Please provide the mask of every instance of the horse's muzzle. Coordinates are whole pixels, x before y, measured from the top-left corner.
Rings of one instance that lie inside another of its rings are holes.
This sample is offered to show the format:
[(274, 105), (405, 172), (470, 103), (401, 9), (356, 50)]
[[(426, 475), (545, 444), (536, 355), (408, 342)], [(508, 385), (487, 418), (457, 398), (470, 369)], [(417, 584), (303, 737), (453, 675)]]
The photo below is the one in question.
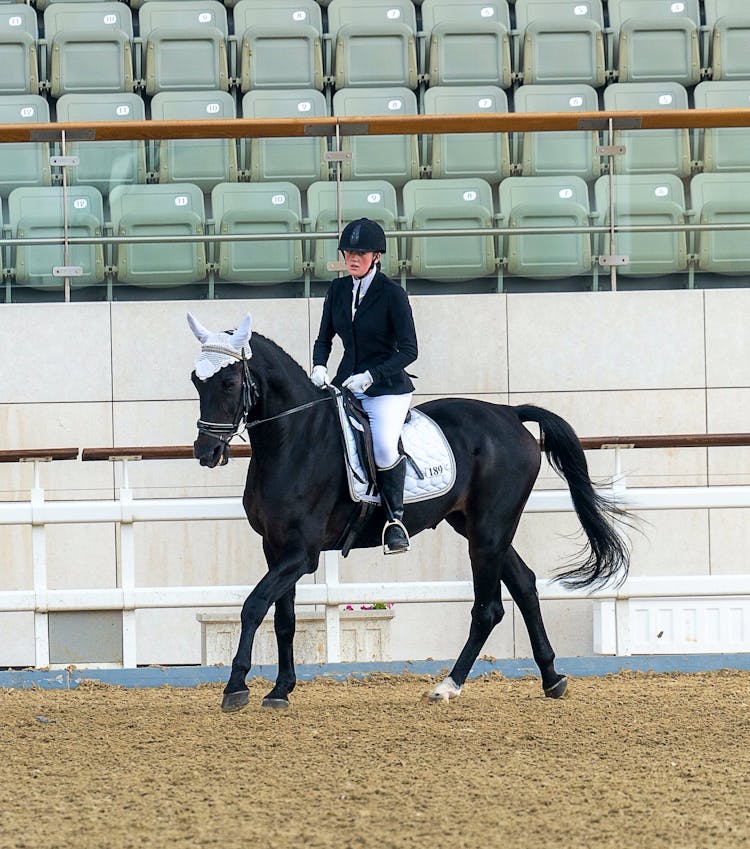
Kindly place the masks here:
[(193, 451), (195, 459), (198, 459), (201, 466), (212, 468), (228, 464), (230, 453), (230, 447), (228, 443), (205, 434), (200, 434), (194, 443)]

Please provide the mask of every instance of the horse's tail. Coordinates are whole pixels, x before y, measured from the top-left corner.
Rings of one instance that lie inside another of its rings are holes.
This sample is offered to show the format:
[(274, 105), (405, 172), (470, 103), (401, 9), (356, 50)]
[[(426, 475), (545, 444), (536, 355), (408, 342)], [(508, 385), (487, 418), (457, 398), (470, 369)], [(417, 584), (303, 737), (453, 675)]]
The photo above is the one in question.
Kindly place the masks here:
[(568, 422), (552, 412), (532, 405), (521, 405), (514, 408), (521, 421), (534, 421), (540, 426), (542, 448), (550, 464), (568, 484), (575, 510), (588, 540), (588, 546), (584, 547), (581, 560), (570, 564), (558, 573), (555, 578), (570, 588), (594, 588), (602, 586), (613, 580), (619, 585), (627, 578), (629, 566), (629, 550), (617, 526), (618, 521), (627, 520), (627, 514), (612, 501), (596, 491), (589, 475), (587, 461), (577, 435)]

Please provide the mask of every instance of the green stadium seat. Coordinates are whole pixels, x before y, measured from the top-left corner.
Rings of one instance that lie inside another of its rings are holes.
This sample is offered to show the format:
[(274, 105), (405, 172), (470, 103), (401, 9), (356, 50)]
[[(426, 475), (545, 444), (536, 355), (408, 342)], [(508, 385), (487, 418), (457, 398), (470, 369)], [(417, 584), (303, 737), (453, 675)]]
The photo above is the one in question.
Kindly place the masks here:
[(686, 86), (698, 83), (701, 73), (698, 35), (700, 24), (699, 0), (608, 0), (610, 25), (615, 35), (615, 64), (620, 82), (678, 82)]
[[(101, 237), (103, 232), (103, 203), (101, 194), (93, 187), (75, 187), (67, 192), (68, 196), (65, 202), (62, 186), (22, 187), (11, 192), (8, 201), (9, 224), (14, 238), (30, 238), (63, 237), (66, 233), (72, 237)], [(48, 245), (18, 245), (15, 251), (15, 283), (39, 289), (63, 289), (65, 277), (55, 275), (52, 269), (67, 266), (80, 266), (83, 275), (70, 277), (71, 286), (79, 287), (102, 283), (105, 278), (103, 246), (99, 244), (70, 245), (69, 254), (66, 259), (63, 243)]]
[(228, 26), (226, 8), (216, 0), (149, 0), (140, 7), (138, 15), (141, 38), (145, 45), (145, 76), (146, 94), (151, 95), (163, 90), (181, 91), (200, 90), (228, 90), (229, 76), (227, 53)]
[[(225, 183), (217, 185), (212, 192), (212, 207), (216, 233), (220, 235), (278, 233), (299, 233), (302, 229), (301, 199), (299, 189), (290, 182), (264, 183)], [(303, 271), (302, 242), (296, 241), (217, 242), (217, 251), (220, 280), (257, 285), (268, 285), (301, 279)]]
[[(694, 176), (690, 184), (691, 205), (696, 222), (702, 224), (719, 224), (750, 223), (750, 173), (704, 173)], [(718, 231), (700, 231), (696, 233), (696, 251), (699, 270), (729, 275), (746, 275), (750, 273), (750, 242), (747, 231)]]
[[(398, 217), (396, 191), (391, 183), (384, 181), (363, 181), (341, 182), (339, 190), (334, 182), (319, 182), (311, 184), (307, 191), (308, 216), (313, 231), (338, 233), (338, 192), (340, 190), (342, 225), (365, 216), (377, 222), (387, 231), (396, 230)], [(314, 240), (312, 245), (313, 275), (315, 279), (328, 279), (334, 274), (327, 264), (338, 261), (337, 240)], [(399, 276), (399, 261), (398, 238), (392, 237), (387, 240), (387, 252), (382, 258), (382, 270), (391, 277)]]
[(0, 95), (38, 94), (39, 84), (37, 53), (38, 26), (35, 10), (29, 5), (18, 3), (0, 6), (0, 69)]
[[(419, 156), (417, 136), (396, 135), (364, 136), (345, 136), (342, 141), (342, 152), (351, 152), (352, 160), (342, 164), (343, 179), (385, 179), (399, 187), (409, 180), (419, 177)], [(414, 93), (406, 88), (378, 88), (374, 89), (343, 89), (336, 92), (333, 98), (333, 116), (396, 115), (417, 115), (417, 102)]]
[[(614, 173), (622, 174), (635, 173), (673, 173), (683, 177), (689, 177), (691, 172), (691, 155), (688, 129), (654, 129), (650, 130), (615, 130), (613, 143), (625, 145), (626, 151), (623, 155), (614, 157)], [(619, 83), (608, 86), (604, 91), (604, 108), (608, 111), (688, 110), (688, 98), (686, 90), (678, 83), (663, 82), (659, 83)]]
[(573, 0), (517, 0), (515, 6), (517, 27), (521, 41), (521, 67), (524, 84), (561, 84), (582, 83), (597, 87), (605, 83), (605, 63), (603, 29), (603, 13), (601, 0), (586, 0), (580, 3)]
[(67, 93), (98, 92), (133, 92), (133, 68), (132, 51), (133, 29), (131, 11), (123, 2), (111, 2), (71, 3), (52, 3), (44, 10), (44, 26), (48, 58), (50, 93), (55, 98)]
[[(6, 197), (12, 190), (24, 186), (47, 186), (51, 183), (50, 150), (48, 143), (0, 143), (0, 196)], [(48, 122), (50, 117), (47, 101), (39, 95), (26, 94), (13, 96), (7, 95), (0, 97), (0, 124), (32, 124)]]
[[(243, 166), (250, 171), (251, 181), (292, 181), (302, 190), (315, 181), (328, 179), (328, 164), (324, 160), (328, 140), (323, 136), (312, 138), (296, 138), (251, 139), (246, 146), (248, 150), (248, 159)], [(244, 118), (272, 119), (277, 118), (326, 117), (328, 113), (325, 97), (318, 90), (309, 89), (305, 90), (257, 90), (248, 92), (242, 99), (242, 114)]]
[[(150, 185), (116, 186), (110, 193), (109, 199), (113, 236), (166, 236), (205, 235), (205, 215), (203, 194), (198, 186), (190, 184), (155, 184)], [(145, 286), (164, 287), (202, 281), (206, 276), (206, 251), (204, 242), (185, 242), (173, 243), (161, 242), (118, 244), (115, 249), (116, 282)]]
[[(237, 151), (235, 139), (172, 139), (159, 142), (157, 160), (155, 167), (161, 183), (174, 182), (195, 184), (205, 192), (210, 191), (218, 183), (237, 180), (238, 174)], [(221, 91), (166, 91), (155, 94), (151, 101), (151, 120), (230, 120), (236, 117), (235, 101), (229, 93)]]
[(246, 92), (252, 89), (278, 89), (323, 88), (322, 19), (320, 7), (314, 0), (241, 0), (234, 6), (234, 32), (240, 48), (240, 68), (241, 90)]
[[(403, 187), (404, 214), (407, 229), (440, 229), (491, 228), (493, 224), (493, 212), (492, 189), (486, 181), (476, 178), (450, 180), (412, 180)], [(410, 276), (436, 281), (460, 281), (480, 278), (496, 272), (497, 264), (493, 235), (463, 235), (443, 237), (415, 236), (409, 240), (409, 256)]]
[(712, 32), (711, 44), (712, 64), (712, 80), (750, 80), (750, 51), (748, 47), (750, 40), (750, 8), (745, 0), (704, 0), (706, 25)]
[(334, 59), (333, 66), (336, 89), (375, 86), (383, 87), (402, 86), (413, 90), (417, 88), (418, 78), (416, 43), (416, 13), (412, 0), (331, 0), (328, 9), (328, 29), (333, 45)]
[[(672, 174), (654, 175), (635, 174), (612, 176), (614, 188), (615, 225), (677, 225), (685, 223), (685, 202), (683, 184), (677, 176)], [(627, 256), (630, 262), (618, 268), (618, 275), (638, 277), (657, 276), (685, 271), (687, 267), (687, 242), (685, 232), (617, 232), (617, 254)], [(608, 226), (610, 222), (610, 176), (602, 176), (595, 184), (596, 223)], [(603, 248), (600, 253), (609, 253), (608, 248)], [(606, 246), (608, 237), (603, 237), (602, 242)]]
[[(522, 135), (520, 159), (524, 176), (574, 175), (586, 180), (594, 180), (601, 172), (601, 158), (597, 151), (600, 139), (597, 131), (572, 131), (568, 132), (528, 132)], [(596, 91), (590, 86), (585, 84), (551, 85), (531, 85), (520, 86), (515, 93), (515, 112), (589, 112), (598, 110), (598, 99)]]
[(431, 86), (460, 85), (491, 85), (506, 89), (511, 86), (510, 17), (506, 0), (494, 0), (482, 2), (475, 0), (424, 0), (422, 7), (422, 29), (429, 44), (427, 69)]
[[(66, 142), (66, 154), (78, 156), (80, 164), (76, 166), (69, 166), (66, 171), (66, 179), (70, 185), (82, 184), (96, 187), (106, 197), (113, 186), (121, 184), (145, 183), (146, 179), (146, 155), (144, 141), (106, 141)], [(83, 122), (104, 121), (112, 123), (145, 120), (145, 108), (143, 100), (134, 93), (93, 93), (89, 94), (65, 94), (56, 101), (57, 122)]]
[[(590, 216), (587, 184), (580, 177), (511, 177), (501, 183), (499, 189), (500, 210), (506, 226), (519, 228), (564, 227), (584, 227), (590, 225)], [(562, 278), (590, 274), (592, 267), (591, 240), (589, 234), (584, 233), (552, 234), (524, 234), (507, 236), (504, 253), (509, 274), (534, 279)]]
[[(431, 174), (435, 178), (482, 177), (491, 183), (496, 183), (510, 174), (510, 159), (507, 133), (457, 133), (432, 135), (431, 144)], [(495, 86), (438, 86), (427, 89), (424, 96), (424, 114), (479, 114), (508, 113), (507, 98), (503, 90)]]
[[(725, 127), (723, 128), (707, 128), (702, 131), (702, 157), (704, 171), (712, 172), (735, 171), (750, 171), (750, 127)], [(701, 82), (694, 90), (694, 101), (696, 109), (750, 108), (750, 83), (745, 81), (731, 80)]]

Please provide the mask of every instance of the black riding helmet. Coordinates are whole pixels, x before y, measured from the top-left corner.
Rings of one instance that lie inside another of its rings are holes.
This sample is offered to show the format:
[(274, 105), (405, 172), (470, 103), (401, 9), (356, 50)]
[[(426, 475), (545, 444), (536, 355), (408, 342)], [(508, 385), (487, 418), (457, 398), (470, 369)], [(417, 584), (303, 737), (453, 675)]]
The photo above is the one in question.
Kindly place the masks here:
[(381, 253), (386, 253), (386, 238), (382, 227), (377, 223), (367, 218), (360, 218), (346, 225), (341, 234), (338, 245), (338, 251), (355, 251)]

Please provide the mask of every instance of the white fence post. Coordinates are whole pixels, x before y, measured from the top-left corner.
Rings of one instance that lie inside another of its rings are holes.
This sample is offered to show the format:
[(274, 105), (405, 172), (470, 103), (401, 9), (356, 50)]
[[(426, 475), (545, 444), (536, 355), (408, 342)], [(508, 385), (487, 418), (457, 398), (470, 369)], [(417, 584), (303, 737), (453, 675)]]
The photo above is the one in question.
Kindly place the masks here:
[(330, 603), (330, 590), (339, 586), (339, 567), (337, 551), (325, 551), (323, 555), (325, 580), (327, 589), (326, 594), (325, 620), (326, 626), (326, 663), (341, 663), (341, 644), (339, 602)]
[(34, 621), (35, 647), (35, 664), (37, 668), (49, 666), (50, 661), (49, 642), (49, 629), (47, 607), (47, 593), (48, 587), (46, 549), (46, 534), (44, 522), (40, 515), (43, 511), (45, 496), (40, 480), (39, 458), (33, 461), (33, 484), (30, 495), (32, 514), (31, 543), (32, 553), (33, 582), (35, 602)]
[(121, 563), (119, 584), (122, 590), (123, 601), (122, 614), (122, 647), (124, 668), (137, 668), (136, 650), (137, 652), (136, 634), (135, 607), (135, 550), (133, 512), (132, 513), (133, 496), (129, 481), (128, 470), (129, 458), (118, 458), (121, 464), (121, 486), (119, 492), (121, 514), (119, 526)]

